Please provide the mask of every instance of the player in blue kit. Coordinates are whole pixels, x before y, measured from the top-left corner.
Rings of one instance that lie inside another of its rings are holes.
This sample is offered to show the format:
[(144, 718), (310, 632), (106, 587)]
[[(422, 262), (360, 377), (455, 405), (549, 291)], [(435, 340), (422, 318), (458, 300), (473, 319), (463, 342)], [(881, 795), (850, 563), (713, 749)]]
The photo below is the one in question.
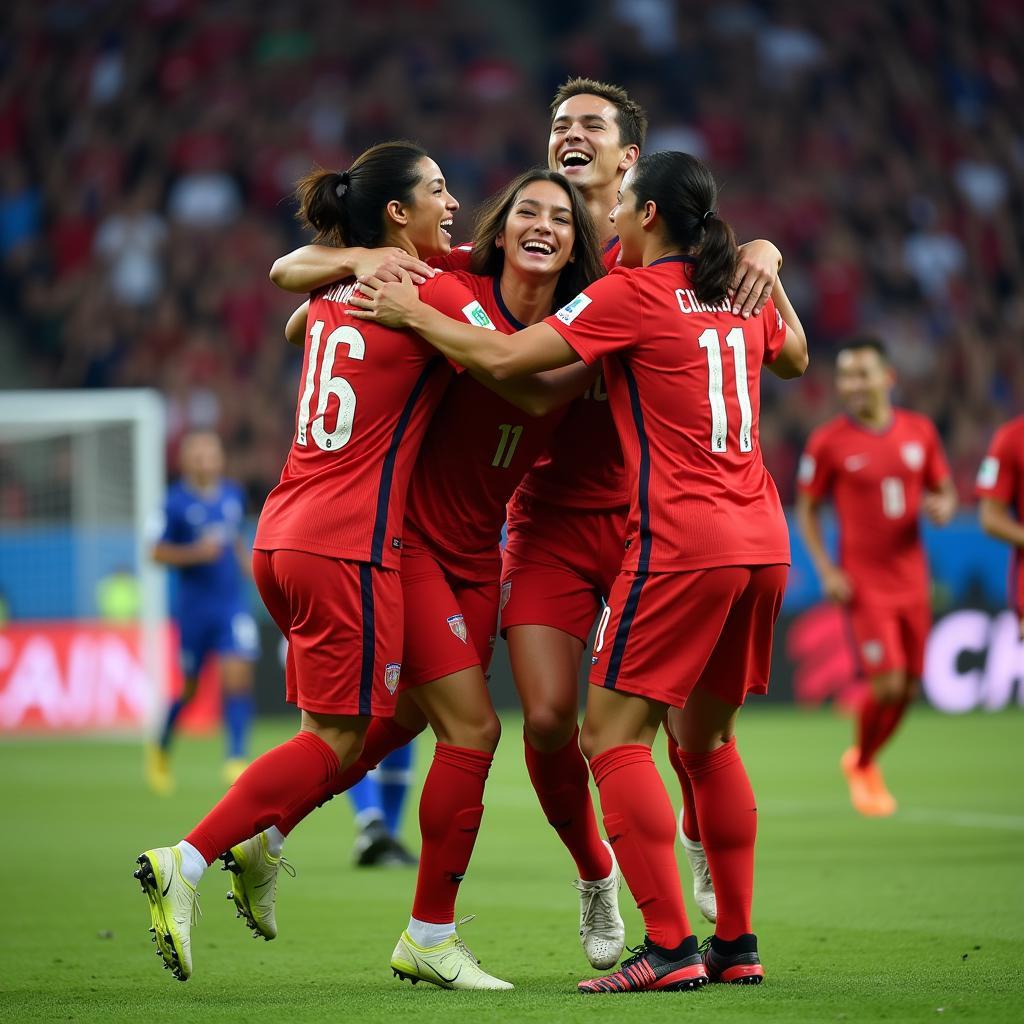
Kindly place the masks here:
[(356, 838), (353, 857), (356, 867), (386, 866), (415, 866), (419, 859), (407, 849), (399, 838), (402, 813), (411, 783), (414, 744), (410, 742), (388, 754), (381, 762), (379, 766), (348, 790), (348, 796), (355, 813), (355, 819), (359, 832)]
[(169, 489), (165, 505), (163, 530), (151, 553), (155, 561), (178, 571), (174, 616), (180, 631), (183, 692), (169, 705), (159, 739), (147, 751), (147, 779), (153, 790), (164, 795), (174, 789), (168, 755), (177, 719), (196, 693), (202, 668), (211, 655), (218, 658), (224, 717), (228, 741), (224, 775), (232, 783), (246, 766), (246, 748), (252, 713), (252, 664), (259, 652), (257, 628), (247, 606), (244, 581), (250, 570), (250, 553), (241, 536), (245, 497), (239, 485), (223, 478), (224, 454), (219, 436), (207, 430), (188, 433), (181, 445), (181, 479)]

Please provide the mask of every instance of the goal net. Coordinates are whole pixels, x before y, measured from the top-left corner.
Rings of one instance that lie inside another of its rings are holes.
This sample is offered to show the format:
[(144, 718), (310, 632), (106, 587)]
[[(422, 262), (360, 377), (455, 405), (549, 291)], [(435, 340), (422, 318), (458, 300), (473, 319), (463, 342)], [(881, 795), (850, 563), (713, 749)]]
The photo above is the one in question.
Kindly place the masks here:
[(148, 728), (165, 687), (168, 668), (166, 579), (148, 557), (152, 521), (162, 506), (165, 485), (163, 405), (156, 391), (142, 390), (0, 392), (0, 733), (31, 731), (143, 731)]

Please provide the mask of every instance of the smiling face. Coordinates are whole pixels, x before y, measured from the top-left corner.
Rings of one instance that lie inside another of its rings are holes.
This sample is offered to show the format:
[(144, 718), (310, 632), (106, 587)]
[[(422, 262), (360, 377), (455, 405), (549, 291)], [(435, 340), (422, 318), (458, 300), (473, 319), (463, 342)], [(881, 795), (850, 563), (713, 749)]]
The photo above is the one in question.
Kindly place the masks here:
[(637, 209), (637, 197), (632, 188), (635, 171), (631, 167), (625, 174), (619, 188), (616, 204), (609, 216), (621, 245), (621, 265), (628, 267), (642, 266), (645, 246), (648, 240), (648, 233), (643, 226), (653, 210), (653, 203), (646, 204)]
[(626, 146), (621, 142), (616, 105), (597, 95), (581, 94), (566, 99), (556, 110), (549, 139), (548, 162), (551, 169), (562, 173), (584, 193), (615, 185), (624, 170), (633, 164), (640, 152), (636, 145)]
[(411, 203), (404, 205), (395, 201), (389, 204), (388, 210), (395, 228), (400, 230), (406, 241), (414, 247), (417, 255), (423, 259), (446, 255), (451, 249), (451, 229), (459, 204), (447, 190), (446, 183), (438, 165), (428, 157), (422, 157), (418, 163), (419, 181), (414, 189)]
[(554, 182), (539, 180), (528, 183), (520, 190), (510, 207), (502, 230), (495, 240), (495, 245), (504, 250), (506, 267), (516, 272), (530, 275), (557, 276), (570, 260), (575, 242), (575, 230), (569, 197), (563, 188)]

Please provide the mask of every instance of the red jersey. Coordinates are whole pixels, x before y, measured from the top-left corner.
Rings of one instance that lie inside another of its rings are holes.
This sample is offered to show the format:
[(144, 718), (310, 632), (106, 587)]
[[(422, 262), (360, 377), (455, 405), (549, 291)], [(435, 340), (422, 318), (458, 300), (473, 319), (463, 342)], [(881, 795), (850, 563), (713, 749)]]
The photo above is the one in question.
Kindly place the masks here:
[[(259, 519), (254, 546), (262, 550), (289, 549), (398, 569), (406, 494), (414, 462), (428, 424), (451, 375), (448, 362), (431, 346), (412, 331), (398, 331), (345, 315), (355, 281), (348, 279), (312, 293), (307, 319), (308, 332), (296, 416), (296, 433), (279, 483), (268, 496)], [(454, 318), (478, 322), (472, 315), (479, 307), (471, 293), (453, 275), (442, 274), (420, 287), (424, 299)]]
[[(565, 508), (597, 508), (612, 511), (624, 508), (630, 503), (621, 446), (609, 406), (606, 383), (602, 372), (585, 393), (570, 404), (568, 414), (552, 436), (547, 449), (523, 480), (519, 492), (530, 498)], [(619, 240), (616, 236), (605, 248), (603, 257), (606, 269), (610, 270), (619, 264), (621, 252)]]
[[(1019, 416), (1007, 423), (996, 432), (978, 474), (976, 491), (979, 497), (993, 498), (1006, 504), (1020, 522), (1024, 522), (1024, 416)], [(1017, 547), (1014, 554), (1011, 582), (1011, 598), (1019, 614), (1024, 615), (1024, 548)]]
[(617, 268), (546, 320), (588, 364), (604, 357), (611, 409), (623, 450), (631, 497), (623, 570), (640, 571), (684, 571), (721, 566), (789, 563), (787, 526), (774, 484), (764, 466), (757, 438), (761, 365), (776, 358), (785, 340), (785, 325), (770, 301), (759, 316), (746, 320), (732, 315), (727, 301), (714, 308), (698, 303), (692, 289), (689, 257), (667, 257), (640, 269)]
[[(428, 429), (411, 480), (406, 518), (407, 539), (431, 550), (445, 567), (464, 580), (496, 580), (500, 573), (500, 540), (506, 505), (526, 470), (532, 465), (566, 411), (565, 406), (541, 417), (531, 417), (465, 373), (451, 381)], [(495, 328), (509, 335), (524, 328), (503, 303), (497, 278), (458, 273), (450, 275), (466, 285), (486, 312)]]
[(924, 489), (934, 490), (949, 477), (949, 471), (935, 427), (925, 416), (895, 408), (890, 426), (878, 432), (843, 414), (813, 431), (801, 460), (798, 478), (800, 490), (819, 500), (831, 496), (840, 530), (839, 563), (851, 580), (856, 601), (883, 606), (897, 606), (927, 599), (928, 577), (926, 556), (921, 540), (919, 514)]

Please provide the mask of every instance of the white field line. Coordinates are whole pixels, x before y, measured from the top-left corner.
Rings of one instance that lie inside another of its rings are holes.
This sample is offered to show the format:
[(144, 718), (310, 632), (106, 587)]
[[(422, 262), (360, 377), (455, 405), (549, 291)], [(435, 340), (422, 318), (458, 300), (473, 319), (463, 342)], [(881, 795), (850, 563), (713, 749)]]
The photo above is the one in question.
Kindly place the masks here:
[[(897, 823), (936, 825), (973, 829), (987, 829), (1017, 832), (1024, 832), (1024, 815), (1016, 815), (902, 806), (891, 820)], [(800, 816), (817, 813), (833, 814), (837, 813), (847, 814), (848, 810), (844, 803), (828, 801), (800, 801), (768, 800), (759, 803), (759, 809), (766, 818), (777, 816)]]

